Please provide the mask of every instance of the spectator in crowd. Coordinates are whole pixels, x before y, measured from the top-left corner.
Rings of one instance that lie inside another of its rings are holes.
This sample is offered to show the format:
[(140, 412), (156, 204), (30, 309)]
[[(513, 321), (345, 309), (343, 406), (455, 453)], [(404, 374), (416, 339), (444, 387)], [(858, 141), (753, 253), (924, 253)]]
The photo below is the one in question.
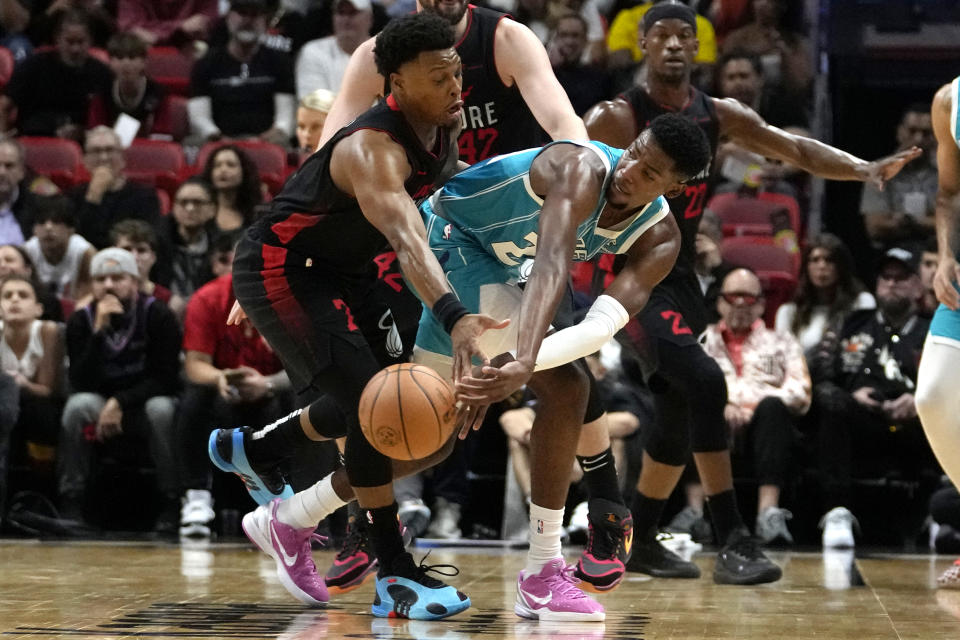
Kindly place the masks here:
[(34, 289), (37, 294), (38, 300), (43, 309), (41, 319), (57, 322), (62, 322), (64, 318), (61, 302), (58, 297), (39, 283), (32, 260), (24, 248), (20, 245), (2, 244), (0, 248), (0, 279), (13, 274), (26, 277), (34, 284)]
[(205, 40), (213, 23), (218, 17), (218, 0), (117, 0), (118, 28), (133, 33), (149, 46), (180, 46), (197, 41)]
[(247, 227), (254, 219), (257, 206), (261, 203), (262, 195), (259, 173), (256, 165), (244, 151), (233, 145), (225, 145), (218, 148), (207, 157), (202, 176), (214, 188), (216, 212), (214, 220), (219, 232), (236, 232)]
[(720, 249), (723, 238), (721, 221), (715, 212), (706, 209), (701, 217), (695, 241), (696, 259), (694, 267), (700, 287), (711, 315), (711, 321), (715, 322), (720, 319), (717, 310), (717, 302), (722, 284), (725, 277), (737, 267), (724, 260)]
[(917, 145), (925, 152), (885, 185), (882, 191), (872, 185), (864, 185), (860, 207), (868, 234), (877, 246), (884, 247), (909, 245), (911, 249), (920, 249), (934, 233), (934, 212), (938, 183), (937, 170), (933, 163), (936, 152), (936, 142), (933, 132), (929, 105), (917, 103), (908, 107), (904, 112), (896, 130), (897, 150), (903, 150)]
[(180, 535), (208, 537), (214, 515), (210, 490), (210, 465), (206, 452), (206, 442), (211, 429), (218, 427), (237, 427), (253, 421), (267, 423), (292, 410), (293, 398), (289, 381), (277, 356), (246, 319), (239, 325), (227, 325), (226, 319), (235, 300), (232, 288), (232, 274), (226, 273), (197, 290), (188, 303), (185, 316), (183, 349), (185, 353), (184, 371), (187, 383), (182, 395), (177, 423), (177, 456), (181, 464), (181, 484), (184, 494), (180, 525)]
[[(23, 275), (8, 275), (0, 280), (0, 369), (11, 378), (19, 389), (19, 410), (13, 437), (14, 451), (25, 450), (28, 459), (42, 465), (49, 465), (53, 462), (62, 406), (59, 386), (63, 378), (64, 352), (63, 337), (56, 323), (39, 319), (43, 312), (33, 280)], [(4, 442), (0, 447), (0, 490), (2, 490), (6, 452)], [(0, 432), (0, 442), (5, 437)]]
[(784, 89), (798, 96), (806, 96), (813, 78), (812, 57), (809, 41), (785, 19), (786, 11), (786, 0), (752, 0), (752, 21), (729, 34), (724, 41), (723, 52), (742, 51), (759, 57), (764, 66), (764, 75), (768, 83), (782, 85)]
[(363, 42), (369, 38), (373, 20), (370, 0), (336, 0), (330, 3), (333, 14), (333, 35), (308, 42), (301, 49), (296, 62), (296, 87), (298, 99), (302, 99), (317, 89), (324, 89), (336, 93), (339, 89), (348, 62), (354, 50)]
[(776, 330), (789, 332), (797, 337), (809, 362), (815, 355), (827, 334), (835, 336), (851, 313), (877, 307), (873, 295), (866, 291), (854, 275), (852, 255), (844, 243), (834, 234), (823, 233), (810, 240), (805, 249), (802, 260), (798, 289), (793, 301), (782, 305), (777, 311), (774, 324)]
[(934, 289), (933, 281), (939, 262), (938, 248), (935, 236), (931, 236), (926, 242), (920, 255), (919, 275), (923, 292), (918, 304), (920, 317), (931, 318), (939, 305)]
[(604, 65), (606, 58), (605, 25), (596, 0), (508, 0), (500, 4), (500, 8), (514, 15), (518, 21), (527, 26), (545, 45), (549, 42), (551, 31), (561, 17), (573, 13), (581, 16), (586, 24), (586, 43), (582, 61), (591, 65)]
[[(639, 4), (631, 8), (623, 9), (614, 17), (607, 35), (608, 65), (611, 69), (635, 66), (643, 60), (643, 52), (640, 47), (640, 40), (643, 36), (640, 30), (643, 17), (650, 8), (662, 0), (656, 0)], [(699, 39), (699, 48), (693, 62), (702, 67), (712, 66), (717, 61), (717, 46), (713, 26), (706, 17), (696, 14), (696, 29), (691, 29), (689, 37)]]
[(49, 291), (61, 298), (77, 300), (88, 294), (90, 289), (90, 262), (96, 250), (88, 241), (76, 232), (76, 219), (67, 197), (57, 196), (37, 198), (34, 226), (34, 235), (23, 247), (33, 263), (37, 279)]
[(762, 63), (757, 56), (737, 50), (726, 52), (719, 60), (716, 71), (716, 88), (720, 97), (737, 99), (758, 113), (767, 123), (781, 128), (788, 127), (806, 128), (809, 124), (809, 115), (802, 102), (786, 93), (778, 85), (769, 85), (765, 82)]
[(124, 447), (138, 446), (128, 439), (133, 436), (148, 440), (150, 453), (156, 467), (159, 488), (164, 498), (164, 509), (157, 524), (159, 531), (171, 531), (176, 525), (176, 475), (172, 444), (175, 401), (179, 378), (180, 329), (174, 316), (164, 304), (139, 292), (139, 273), (134, 256), (122, 249), (108, 248), (97, 253), (92, 262), (93, 301), (73, 314), (67, 323), (67, 348), (69, 356), (69, 379), (73, 390), (63, 412), (59, 448), (58, 477), (61, 511), (67, 519), (81, 520), (95, 445), (123, 436)]
[(555, 75), (567, 94), (576, 113), (581, 116), (593, 105), (612, 96), (613, 92), (612, 78), (602, 66), (582, 62), (587, 43), (587, 23), (581, 15), (576, 13), (569, 13), (558, 18), (548, 46), (548, 50)]
[(113, 75), (108, 66), (88, 54), (91, 43), (89, 17), (85, 12), (68, 8), (59, 19), (55, 38), (56, 46), (54, 50), (37, 53), (18, 66), (5, 90), (6, 97), (12, 102), (18, 113), (17, 128), (22, 135), (57, 136), (80, 140), (86, 120), (90, 95), (109, 90)]
[(815, 402), (819, 416), (819, 458), (824, 486), (826, 512), (821, 523), (825, 548), (854, 546), (853, 528), (856, 519), (848, 508), (851, 496), (851, 479), (856, 475), (885, 476), (892, 472), (914, 480), (938, 468), (918, 420), (914, 397), (918, 365), (929, 322), (917, 316), (917, 301), (921, 290), (916, 254), (901, 248), (887, 250), (879, 270), (876, 290), (877, 310), (857, 310), (847, 319), (832, 346), (831, 357), (810, 362), (815, 383)]
[(82, 11), (87, 17), (90, 27), (90, 35), (93, 46), (103, 48), (116, 29), (115, 3), (107, 0), (33, 0), (30, 4), (31, 17), (27, 32), (35, 46), (56, 44), (56, 29), (60, 21), (68, 11)]
[(160, 206), (154, 189), (127, 180), (124, 174), (125, 160), (120, 138), (110, 127), (100, 125), (87, 132), (84, 149), (84, 163), (91, 176), (89, 182), (75, 186), (68, 194), (71, 198), (78, 217), (78, 232), (98, 249), (110, 246), (109, 231), (116, 222), (129, 218), (141, 219), (154, 226), (159, 226)]
[(261, 37), (266, 33), (268, 10), (265, 0), (233, 0), (226, 18), (230, 37), (226, 46), (212, 49), (192, 68), (188, 109), (193, 132), (206, 140), (223, 137), (258, 137), (263, 140), (286, 146), (293, 133), (293, 119), (295, 108), (292, 64), (287, 54), (261, 46)]
[[(27, 6), (17, 0), (4, 0), (0, 14), (0, 45), (8, 49), (13, 56), (16, 63), (18, 64), (28, 57), (33, 51), (33, 44), (25, 33), (30, 21), (30, 12)], [(0, 509), (0, 516), (2, 516), (2, 509)]]
[(725, 276), (717, 305), (721, 321), (709, 325), (701, 338), (705, 351), (718, 362), (723, 372), (728, 390), (728, 402), (723, 412), (734, 441), (735, 457), (750, 459), (759, 483), (755, 534), (764, 544), (779, 539), (792, 544), (793, 538), (786, 524), (792, 514), (779, 506), (781, 490), (788, 478), (792, 448), (795, 441), (797, 416), (805, 414), (811, 403), (811, 382), (799, 343), (789, 332), (770, 331), (762, 321), (765, 305), (760, 280), (751, 270), (737, 268)]
[(25, 165), (25, 151), (20, 142), (12, 138), (2, 138), (0, 142), (0, 244), (9, 243), (19, 245), (31, 237), (33, 225), (32, 195), (55, 195), (59, 190), (48, 178), (36, 174)]
[(111, 245), (128, 251), (135, 257), (140, 277), (140, 292), (148, 296), (152, 296), (169, 305), (172, 294), (170, 289), (152, 281), (150, 274), (157, 261), (158, 251), (158, 239), (153, 227), (141, 220), (133, 219), (127, 219), (116, 223), (110, 231)]
[(301, 153), (312, 154), (317, 148), (326, 118), (333, 103), (336, 93), (323, 89), (317, 89), (304, 96), (300, 101), (297, 113), (297, 127), (296, 132), (298, 144)]
[(88, 127), (92, 128), (101, 125), (113, 127), (122, 113), (140, 122), (136, 137), (147, 138), (153, 133), (172, 133), (172, 124), (166, 90), (146, 75), (147, 44), (132, 32), (122, 32), (113, 36), (108, 43), (107, 50), (110, 57), (110, 66), (115, 76), (111, 85), (107, 91), (96, 94), (91, 98), (87, 122)]
[(169, 287), (172, 293), (170, 308), (178, 317), (182, 316), (187, 301), (194, 291), (213, 278), (209, 262), (209, 254), (217, 234), (214, 220), (216, 213), (216, 197), (213, 187), (203, 178), (195, 176), (187, 179), (178, 189), (174, 198), (172, 214), (164, 219), (164, 225), (161, 229), (162, 245), (164, 249), (157, 281)]

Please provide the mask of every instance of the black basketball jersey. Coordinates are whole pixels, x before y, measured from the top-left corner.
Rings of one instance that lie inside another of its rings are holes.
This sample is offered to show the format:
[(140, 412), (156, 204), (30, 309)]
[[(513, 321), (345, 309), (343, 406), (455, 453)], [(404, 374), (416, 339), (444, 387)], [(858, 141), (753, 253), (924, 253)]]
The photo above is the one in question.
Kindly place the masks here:
[[(385, 132), (404, 149), (412, 170), (405, 183), (405, 190), (417, 204), (431, 194), (456, 172), (458, 162), (450, 130), (440, 129), (434, 149), (425, 149), (392, 97), (388, 97), (336, 133), (322, 148), (309, 157), (272, 201), (270, 213), (250, 227), (249, 237), (265, 244), (281, 247), (309, 259), (311, 265), (345, 275), (369, 273), (372, 258), (388, 248), (387, 240), (364, 216), (355, 199), (337, 188), (330, 175), (330, 162), (333, 150), (337, 143), (359, 130), (370, 129)], [(374, 183), (368, 188), (378, 188)]]
[[(694, 270), (696, 254), (695, 243), (697, 231), (707, 197), (710, 166), (688, 182), (682, 194), (667, 200), (681, 232), (681, 248), (675, 266), (658, 287), (662, 293), (668, 293), (679, 304), (690, 326), (699, 332), (706, 326), (705, 305)], [(642, 87), (636, 86), (619, 96), (629, 103), (633, 110), (638, 129), (643, 131), (655, 117), (665, 113), (676, 113), (693, 121), (706, 133), (711, 147), (711, 165), (716, 153), (719, 136), (719, 123), (714, 102), (708, 95), (691, 86), (688, 102), (679, 110), (655, 102)]]
[(523, 99), (517, 86), (506, 87), (498, 74), (494, 60), (494, 40), (497, 27), (501, 20), (512, 19), (508, 15), (489, 9), (468, 5), (467, 28), (456, 48), (462, 63), (462, 97), (464, 105), (461, 115), (463, 129), (458, 139), (460, 159), (469, 164), (474, 164), (489, 157), (542, 145), (548, 139)]

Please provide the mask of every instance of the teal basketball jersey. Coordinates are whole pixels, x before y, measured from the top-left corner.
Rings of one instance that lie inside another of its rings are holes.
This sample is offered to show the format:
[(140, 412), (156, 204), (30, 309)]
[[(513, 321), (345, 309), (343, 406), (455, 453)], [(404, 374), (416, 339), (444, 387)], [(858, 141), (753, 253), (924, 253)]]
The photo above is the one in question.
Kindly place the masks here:
[(623, 151), (595, 141), (584, 143), (558, 141), (541, 148), (525, 150), (499, 156), (483, 161), (456, 175), (420, 206), (432, 248), (437, 249), (436, 240), (446, 245), (466, 242), (493, 256), (502, 267), (513, 276), (519, 276), (520, 266), (535, 255), (538, 242), (538, 225), (543, 199), (534, 192), (530, 184), (529, 170), (532, 163), (542, 150), (554, 144), (576, 144), (594, 152), (607, 169), (604, 183), (593, 211), (578, 227), (573, 260), (586, 262), (601, 253), (623, 253), (650, 227), (670, 212), (664, 197), (659, 197), (610, 229), (598, 228), (598, 220), (606, 202), (606, 192), (618, 161)]

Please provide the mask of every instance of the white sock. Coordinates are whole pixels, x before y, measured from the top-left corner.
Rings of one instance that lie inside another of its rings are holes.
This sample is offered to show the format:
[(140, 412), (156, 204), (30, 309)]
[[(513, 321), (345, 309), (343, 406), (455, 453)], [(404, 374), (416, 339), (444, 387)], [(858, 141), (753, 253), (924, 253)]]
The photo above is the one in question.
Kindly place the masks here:
[(529, 510), (530, 520), (529, 542), (530, 543), (525, 571), (528, 575), (539, 573), (547, 562), (562, 555), (561, 549), (562, 524), (564, 509), (555, 510), (544, 508), (532, 503)]
[(329, 474), (314, 485), (281, 502), (277, 511), (278, 520), (297, 529), (308, 528), (315, 528), (320, 521), (338, 508), (346, 504), (336, 493), (332, 486), (332, 474)]

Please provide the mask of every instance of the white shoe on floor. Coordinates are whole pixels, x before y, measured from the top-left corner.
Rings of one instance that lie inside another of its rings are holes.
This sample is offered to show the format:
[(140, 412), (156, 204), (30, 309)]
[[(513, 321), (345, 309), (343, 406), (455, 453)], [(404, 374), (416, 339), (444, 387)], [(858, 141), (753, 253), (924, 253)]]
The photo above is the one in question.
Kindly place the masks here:
[(822, 540), (823, 547), (828, 549), (841, 548), (855, 548), (854, 531), (855, 526), (859, 531), (859, 524), (851, 512), (844, 507), (835, 507), (826, 513), (821, 520), (819, 526), (823, 529)]
[(182, 500), (179, 535), (183, 537), (198, 538), (209, 538), (211, 534), (210, 525), (216, 516), (213, 507), (213, 499), (209, 490), (187, 490)]

